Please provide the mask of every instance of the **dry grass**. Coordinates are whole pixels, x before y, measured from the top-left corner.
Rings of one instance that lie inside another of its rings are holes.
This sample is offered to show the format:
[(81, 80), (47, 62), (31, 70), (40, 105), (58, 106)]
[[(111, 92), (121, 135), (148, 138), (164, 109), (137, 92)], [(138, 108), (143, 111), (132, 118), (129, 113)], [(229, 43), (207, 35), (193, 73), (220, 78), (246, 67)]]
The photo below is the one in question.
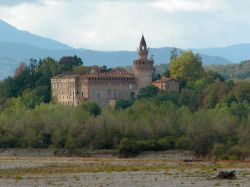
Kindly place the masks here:
[[(44, 164), (44, 166), (34, 167), (22, 167), (10, 169), (0, 169), (0, 177), (8, 177), (15, 178), (16, 176), (37, 175), (62, 174), (63, 173), (79, 173), (116, 172), (124, 172), (147, 171), (165, 171), (166, 175), (182, 174), (190, 177), (203, 176), (211, 176), (215, 174), (218, 170), (227, 169), (239, 168), (243, 169), (246, 168), (250, 168), (250, 162), (218, 162), (214, 163), (204, 162), (197, 162), (185, 163), (181, 161), (157, 160), (150, 159), (146, 160), (134, 159), (110, 158), (27, 158), (1, 157), (0, 160), (1, 163), (9, 162), (13, 163), (18, 162), (30, 161), (31, 162), (40, 162)], [(242, 176), (247, 176), (249, 173), (249, 171), (242, 171)]]

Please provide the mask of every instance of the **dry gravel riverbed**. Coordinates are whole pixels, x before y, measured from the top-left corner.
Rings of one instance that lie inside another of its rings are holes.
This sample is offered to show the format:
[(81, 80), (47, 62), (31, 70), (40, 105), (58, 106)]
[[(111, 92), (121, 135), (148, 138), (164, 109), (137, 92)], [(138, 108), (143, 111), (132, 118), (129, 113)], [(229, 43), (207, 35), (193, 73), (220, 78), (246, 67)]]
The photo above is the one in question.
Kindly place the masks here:
[[(171, 154), (168, 158), (167, 154), (156, 154), (152, 153), (145, 156), (140, 156), (136, 158), (125, 159), (112, 157), (108, 158), (102, 157), (93, 157), (85, 158), (75, 157), (71, 158), (67, 157), (28, 157), (24, 156), (20, 157), (4, 155), (0, 155), (0, 187), (11, 187), (15, 186), (22, 187), (58, 186), (67, 187), (76, 187), (80, 186), (87, 187), (102, 187), (106, 186), (119, 187), (155, 187), (192, 187), (196, 186), (200, 187), (219, 186), (229, 187), (234, 186), (250, 187), (250, 162), (183, 162), (183, 154)], [(236, 170), (237, 179), (233, 180), (224, 180), (213, 178), (222, 170)], [(179, 158), (174, 160), (172, 157)]]

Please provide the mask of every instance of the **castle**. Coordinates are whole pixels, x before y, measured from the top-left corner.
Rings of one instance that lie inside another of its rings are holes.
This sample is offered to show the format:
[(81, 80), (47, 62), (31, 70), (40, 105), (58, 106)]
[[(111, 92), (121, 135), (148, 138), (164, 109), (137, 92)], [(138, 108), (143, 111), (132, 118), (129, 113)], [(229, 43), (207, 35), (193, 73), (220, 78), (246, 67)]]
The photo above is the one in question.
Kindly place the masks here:
[[(135, 98), (141, 88), (152, 85), (153, 60), (148, 59), (148, 48), (143, 34), (137, 52), (138, 50), (138, 59), (134, 60), (133, 65), (133, 73), (130, 73), (126, 70), (117, 68), (110, 71), (103, 71), (99, 68), (93, 68), (89, 74), (76, 75), (68, 74), (62, 74), (55, 76), (51, 79), (52, 94), (53, 100), (59, 103), (67, 105), (72, 105), (76, 106), (86, 101), (95, 102), (100, 106), (104, 106), (108, 104), (114, 104), (116, 100), (127, 99), (131, 99)], [(179, 90), (179, 84), (178, 87)]]

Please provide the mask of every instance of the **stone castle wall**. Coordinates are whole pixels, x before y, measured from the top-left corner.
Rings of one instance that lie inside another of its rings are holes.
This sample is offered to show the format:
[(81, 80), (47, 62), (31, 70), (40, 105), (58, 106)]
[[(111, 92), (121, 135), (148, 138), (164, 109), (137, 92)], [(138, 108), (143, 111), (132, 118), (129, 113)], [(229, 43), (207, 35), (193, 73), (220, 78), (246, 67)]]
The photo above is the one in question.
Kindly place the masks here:
[(52, 91), (53, 99), (62, 104), (69, 105), (74, 105), (76, 106), (83, 102), (87, 101), (94, 102), (101, 106), (105, 106), (112, 100), (128, 99), (135, 96), (136, 90), (136, 86), (135, 79), (133, 78), (116, 77), (116, 78), (110, 77), (102, 78), (103, 80), (97, 77), (91, 78), (85, 78), (78, 76), (80, 77), (64, 78), (60, 78), (52, 79), (51, 84), (52, 82)]
[(55, 100), (60, 103), (70, 105), (76, 105), (77, 100), (76, 96), (78, 80), (76, 77), (72, 77), (70, 78), (59, 78), (53, 79), (51, 80), (52, 90), (52, 96), (53, 100)]

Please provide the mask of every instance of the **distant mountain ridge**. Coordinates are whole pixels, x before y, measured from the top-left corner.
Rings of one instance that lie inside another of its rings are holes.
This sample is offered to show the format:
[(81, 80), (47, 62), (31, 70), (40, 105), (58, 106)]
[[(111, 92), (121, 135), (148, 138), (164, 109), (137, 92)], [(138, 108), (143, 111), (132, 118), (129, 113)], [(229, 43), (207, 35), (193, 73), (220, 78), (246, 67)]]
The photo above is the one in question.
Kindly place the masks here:
[[(12, 74), (20, 62), (29, 63), (29, 59), (33, 58), (37, 59), (41, 58), (45, 58), (49, 56), (58, 60), (63, 56), (77, 55), (82, 58), (85, 65), (106, 65), (111, 67), (132, 65), (133, 60), (137, 58), (137, 51), (101, 51), (85, 49), (76, 49), (69, 46), (53, 40), (35, 35), (28, 32), (19, 30), (5, 22), (1, 20), (0, 21), (0, 79)], [(218, 64), (229, 64), (235, 62), (241, 58), (250, 59), (250, 44), (243, 45), (225, 47), (227, 48), (191, 49), (195, 52), (200, 53), (205, 65)], [(150, 48), (150, 52), (149, 57), (151, 57), (155, 60), (156, 64), (164, 64), (169, 63), (170, 52), (173, 48), (167, 47), (162, 48)], [(243, 56), (237, 56), (237, 52)], [(184, 49), (179, 49), (177, 50), (181, 51)], [(225, 53), (228, 49), (229, 53)], [(242, 55), (243, 51), (245, 55)]]
[(217, 48), (213, 48), (195, 49), (191, 49), (192, 51), (197, 52), (203, 54), (215, 56), (220, 56), (225, 58), (229, 60), (230, 61), (239, 63), (239, 62), (250, 59), (250, 44), (244, 43), (246, 44), (240, 44), (223, 47)]
[(43, 37), (30, 33), (29, 32), (20, 30), (10, 25), (6, 22), (0, 19), (0, 41), (11, 42), (13, 43), (28, 44), (38, 47), (48, 49), (68, 49), (72, 48), (65, 44), (63, 44), (54, 40), (53, 40)]

